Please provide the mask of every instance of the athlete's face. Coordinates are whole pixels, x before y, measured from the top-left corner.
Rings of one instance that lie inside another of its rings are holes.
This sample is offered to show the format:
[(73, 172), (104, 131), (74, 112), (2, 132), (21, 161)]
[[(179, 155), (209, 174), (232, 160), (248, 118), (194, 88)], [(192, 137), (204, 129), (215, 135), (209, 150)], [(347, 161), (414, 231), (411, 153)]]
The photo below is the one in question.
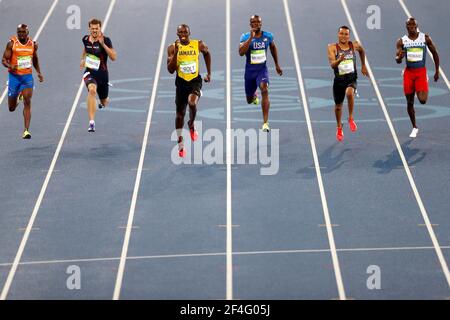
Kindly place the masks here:
[(406, 28), (408, 32), (409, 35), (415, 35), (417, 32), (417, 22), (415, 20), (411, 19), (406, 22)]
[(94, 39), (95, 39), (99, 37), (101, 30), (100, 24), (92, 24), (89, 26), (90, 34)]
[(189, 41), (190, 31), (188, 27), (183, 26), (179, 26), (177, 29), (177, 36), (178, 36), (181, 43), (188, 43)]
[(262, 24), (262, 19), (259, 17), (252, 17), (250, 20), (250, 24), (251, 30), (255, 32), (259, 32), (261, 30)]
[(28, 36), (29, 33), (27, 28), (17, 28), (17, 36), (19, 40), (19, 41), (23, 42), (27, 40)]
[(341, 44), (345, 44), (349, 42), (350, 38), (350, 31), (348, 29), (340, 28), (338, 34), (338, 39)]

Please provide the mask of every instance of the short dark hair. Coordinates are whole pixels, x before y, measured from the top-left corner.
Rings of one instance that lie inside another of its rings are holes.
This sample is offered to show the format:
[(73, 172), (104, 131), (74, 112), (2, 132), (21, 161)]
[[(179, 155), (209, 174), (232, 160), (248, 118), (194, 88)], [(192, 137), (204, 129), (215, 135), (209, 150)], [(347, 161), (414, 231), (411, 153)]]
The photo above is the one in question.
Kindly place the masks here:
[(178, 29), (178, 28), (182, 27), (188, 29), (190, 33), (190, 27), (186, 24), (181, 24), (177, 26), (177, 31)]
[(344, 29), (350, 31), (350, 28), (348, 26), (344, 25), (343, 25), (339, 27), (338, 32), (340, 29)]
[(100, 28), (102, 24), (101, 20), (94, 18), (90, 20), (89, 21), (88, 26), (90, 27), (92, 25), (100, 25)]
[(17, 27), (17, 29), (28, 29), (28, 26), (27, 25), (22, 23), (23, 24), (19, 24)]
[(262, 20), (262, 19), (259, 15), (255, 14), (256, 15), (252, 15), (250, 18), (251, 21), (253, 18), (257, 18), (258, 20)]

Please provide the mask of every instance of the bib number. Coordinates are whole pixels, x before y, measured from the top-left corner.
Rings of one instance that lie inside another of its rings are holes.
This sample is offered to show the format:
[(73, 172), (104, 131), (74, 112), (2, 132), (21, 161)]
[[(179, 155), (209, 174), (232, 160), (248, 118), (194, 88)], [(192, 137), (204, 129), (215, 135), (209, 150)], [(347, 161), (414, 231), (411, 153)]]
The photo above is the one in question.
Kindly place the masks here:
[(410, 62), (418, 62), (423, 60), (423, 49), (421, 48), (409, 48), (411, 49), (407, 49), (407, 61)]
[(251, 60), (251, 64), (261, 64), (265, 62), (266, 62), (266, 54), (265, 50), (252, 50), (250, 56)]
[(195, 61), (189, 61), (185, 62), (181, 62), (179, 69), (183, 74), (195, 74), (197, 70), (197, 65)]
[(98, 70), (100, 66), (100, 58), (96, 56), (89, 54), (87, 55), (86, 56), (85, 63), (85, 67), (94, 70)]
[(18, 70), (28, 69), (32, 67), (32, 57), (30, 56), (22, 56), (17, 58), (18, 66)]
[(349, 59), (347, 60), (343, 60), (338, 66), (339, 75), (343, 75), (347, 74), (352, 73), (356, 70), (354, 70), (354, 65), (353, 60)]

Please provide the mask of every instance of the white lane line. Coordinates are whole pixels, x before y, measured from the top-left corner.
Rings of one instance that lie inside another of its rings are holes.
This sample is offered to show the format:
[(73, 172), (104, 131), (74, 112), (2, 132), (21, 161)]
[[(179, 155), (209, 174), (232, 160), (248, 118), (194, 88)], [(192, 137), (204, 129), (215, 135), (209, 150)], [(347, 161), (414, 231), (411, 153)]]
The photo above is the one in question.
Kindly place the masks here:
[[(450, 83), (442, 68), (440, 66), (439, 68), (439, 72), (441, 76), (450, 91)], [(413, 17), (408, 9), (405, 4), (403, 0), (399, 0), (399, 2), (405, 13), (408, 18), (411, 17)], [(434, 59), (431, 52), (427, 46), (427, 51), (432, 60), (434, 61)], [(420, 31), (419, 28), (418, 30)]]
[[(33, 211), (24, 234), (10, 271), (0, 296), (0, 300), (5, 300), (15, 275), (17, 268), (19, 264), (34, 223), (51, 177), (67, 133), (81, 95), (84, 83), (81, 81), (80, 85), (65, 126), (53, 158), (44, 182), (37, 200), (34, 207)], [(102, 31), (104, 31), (106, 27), (116, 0), (112, 0), (108, 10), (103, 24)]]
[[(140, 260), (163, 259), (181, 258), (200, 257), (226, 256), (226, 252), (215, 252), (210, 253), (201, 253), (181, 254), (159, 255), (137, 256), (130, 256), (125, 259), (129, 260)], [(120, 257), (111, 257), (109, 258), (71, 259), (32, 261), (20, 262), (20, 265), (43, 265), (71, 263), (96, 262), (100, 262), (120, 260)], [(233, 255), (259, 255), (282, 254), (293, 254), (316, 253), (329, 253), (331, 249), (301, 249), (299, 250), (286, 250), (264, 251), (233, 252)], [(382, 251), (411, 251), (430, 250), (434, 250), (434, 247), (430, 246), (424, 246), (422, 247), (391, 247), (369, 248), (352, 248), (344, 249), (346, 248), (337, 249), (338, 252), (359, 252)], [(11, 266), (13, 263), (0, 263), (0, 267), (4, 267)], [(450, 246), (442, 246), (441, 248), (446, 250), (450, 249)]]
[[(59, 0), (54, 0), (54, 1), (51, 6), (43, 20), (34, 37), (31, 38), (35, 41), (37, 41), (39, 37), (49, 18), (53, 12)], [(8, 90), (7, 86), (0, 97), (0, 106), (6, 96)]]
[[(367, 55), (366, 57), (366, 65), (370, 75), (370, 79), (375, 90), (379, 102), (382, 109), (396, 146), (410, 184), (419, 207), (421, 213), (434, 247), (449, 287), (450, 287), (450, 273), (445, 259), (436, 236), (425, 208), (417, 188), (409, 167), (400, 144), (388, 112), (372, 70)], [(357, 41), (361, 43), (359, 36), (345, 0), (341, 0), (342, 5), (353, 32)]]
[(325, 193), (322, 178), (319, 161), (317, 153), (309, 111), (308, 102), (306, 95), (305, 88), (301, 71), (299, 59), (299, 52), (298, 52), (292, 25), (290, 12), (287, 0), (283, 0), (285, 11), (290, 37), (298, 80), (298, 83), (302, 98), (306, 121), (311, 144), (311, 146), (320, 193), (323, 210), (327, 233), (335, 275), (339, 297), (342, 301), (346, 299), (345, 291), (343, 282), (333, 233), (331, 220), (330, 217)]
[(226, 167), (227, 171), (226, 178), (227, 182), (226, 199), (227, 204), (226, 205), (226, 300), (233, 300), (233, 271), (232, 230), (233, 226), (232, 221), (232, 173), (231, 162), (232, 164), (231, 145), (231, 66), (231, 51), (230, 47), (231, 37), (231, 17), (230, 0), (226, 0)]
[(165, 50), (165, 46), (170, 17), (172, 8), (173, 0), (169, 0), (168, 2), (162, 36), (157, 64), (149, 107), (144, 136), (143, 140), (138, 168), (136, 176), (135, 184), (130, 207), (126, 231), (125, 232), (124, 239), (120, 261), (113, 295), (113, 300), (118, 300), (120, 297), (120, 293), (122, 285), (129, 244), (137, 200), (143, 168), (146, 150), (148, 144), (148, 140), (154, 106), (156, 97), (162, 62)]

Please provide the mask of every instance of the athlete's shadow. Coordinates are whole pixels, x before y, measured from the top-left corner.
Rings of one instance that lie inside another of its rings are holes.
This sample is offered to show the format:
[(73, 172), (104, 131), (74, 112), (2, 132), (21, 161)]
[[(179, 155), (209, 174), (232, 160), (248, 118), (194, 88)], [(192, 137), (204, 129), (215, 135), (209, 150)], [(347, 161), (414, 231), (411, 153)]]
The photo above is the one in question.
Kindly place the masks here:
[[(392, 153), (388, 155), (386, 160), (379, 160), (375, 161), (373, 167), (378, 168), (378, 174), (386, 174), (390, 172), (395, 169), (403, 169), (403, 165), (399, 154), (397, 149), (395, 148)], [(422, 161), (426, 157), (426, 152), (422, 151), (422, 152), (417, 148), (410, 148), (410, 145), (413, 140), (412, 138), (401, 145), (404, 154), (407, 162), (410, 167)]]
[[(340, 143), (336, 142), (336, 143), (327, 148), (323, 153), (319, 155), (320, 170), (322, 174), (327, 174), (332, 172), (340, 168), (344, 163), (349, 161), (343, 159), (345, 153), (351, 150), (350, 148), (342, 149)], [(314, 162), (309, 166), (301, 169), (296, 172), (299, 174), (303, 174), (303, 177), (307, 179), (312, 179), (316, 178), (316, 174)], [(339, 151), (337, 153), (333, 150), (339, 147)]]

